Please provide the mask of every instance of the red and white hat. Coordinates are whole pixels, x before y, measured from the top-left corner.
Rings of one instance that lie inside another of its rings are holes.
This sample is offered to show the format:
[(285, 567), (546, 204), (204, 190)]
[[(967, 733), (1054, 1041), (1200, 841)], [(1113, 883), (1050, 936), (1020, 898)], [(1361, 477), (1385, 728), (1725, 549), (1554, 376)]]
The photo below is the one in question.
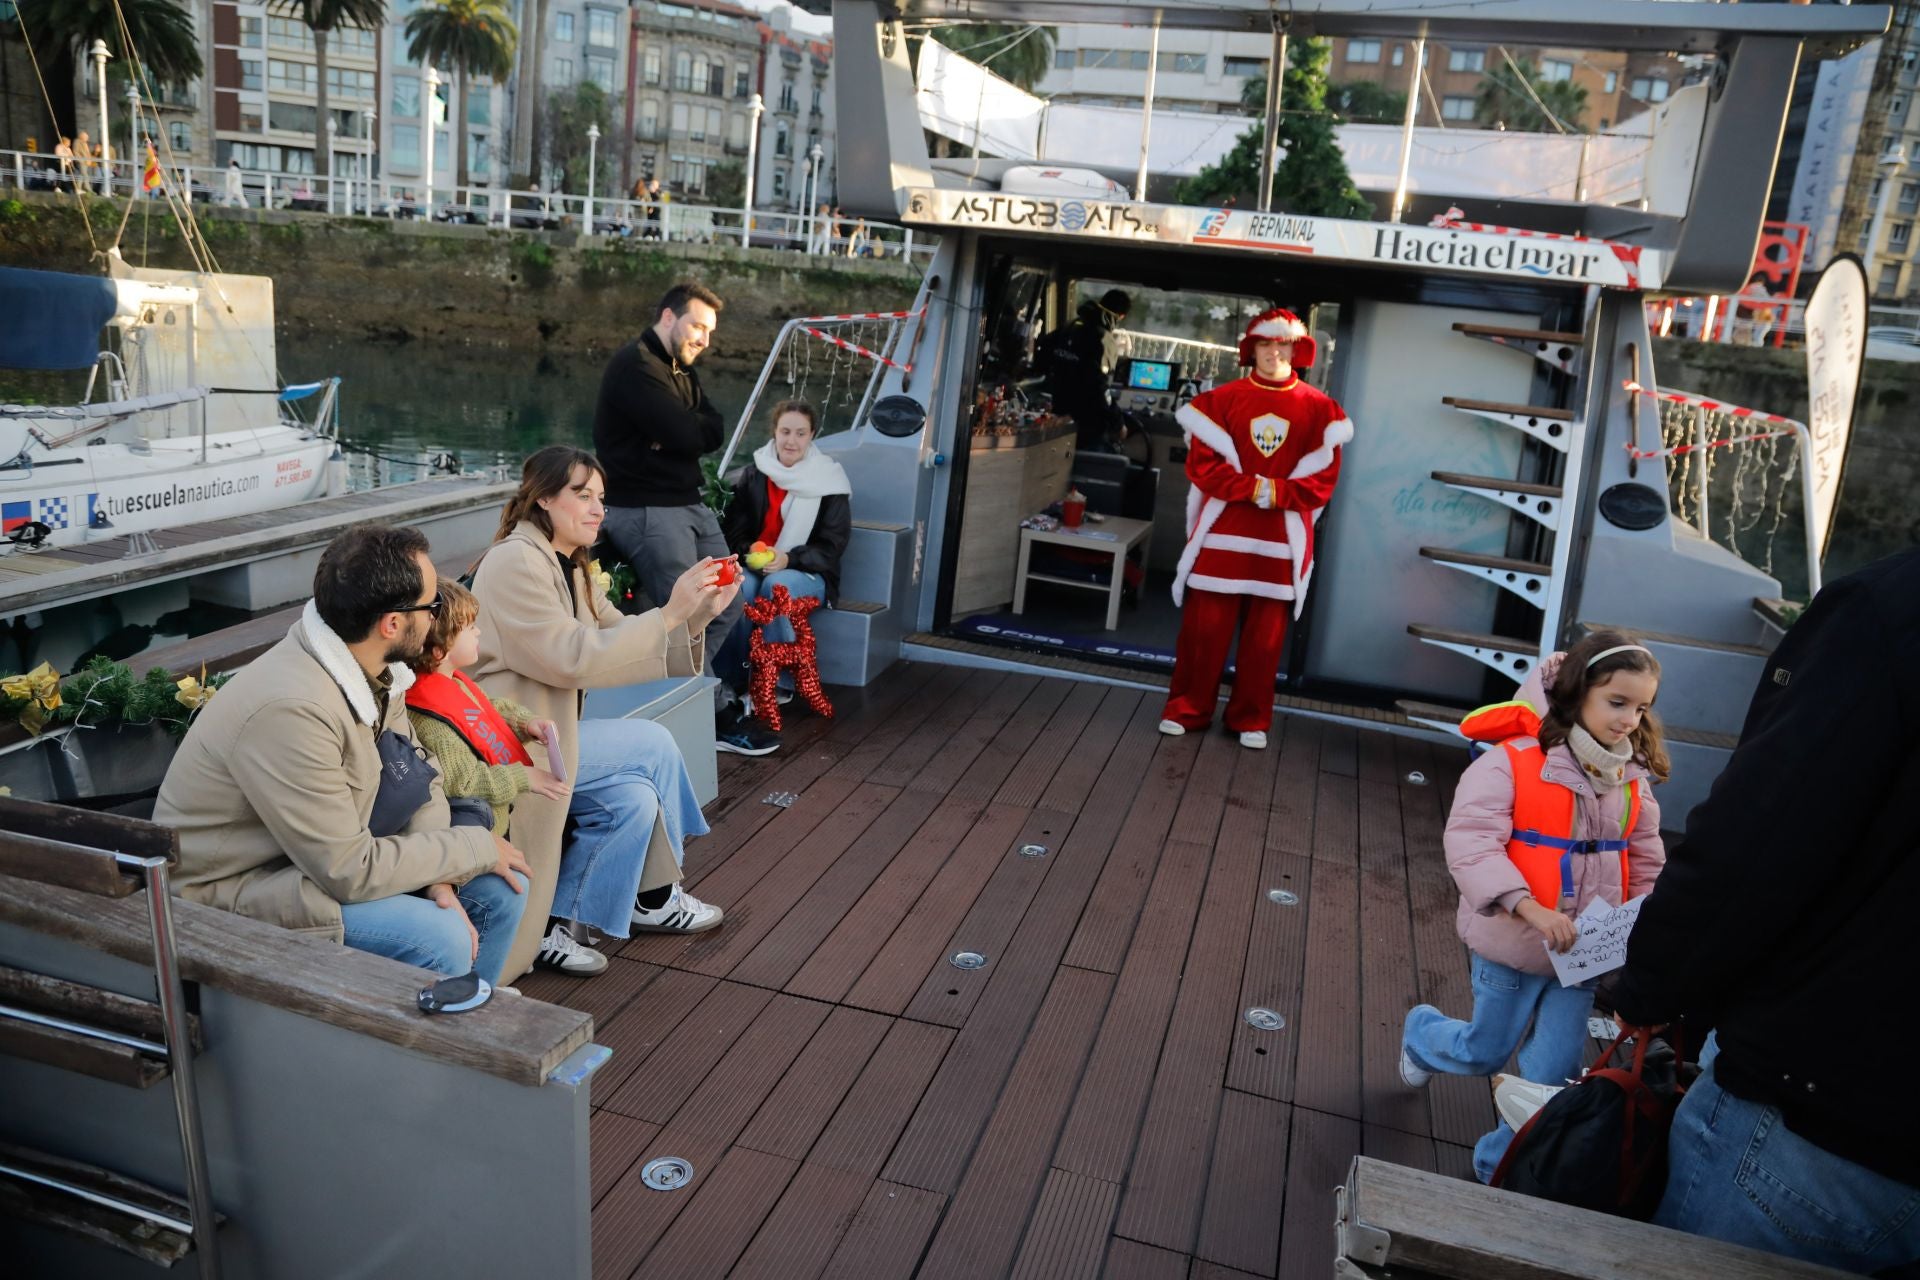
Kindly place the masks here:
[(1305, 324), (1291, 311), (1281, 308), (1272, 308), (1256, 316), (1249, 322), (1239, 345), (1239, 366), (1250, 367), (1254, 364), (1254, 346), (1257, 340), (1273, 340), (1290, 341), (1294, 344), (1289, 364), (1298, 369), (1311, 368), (1315, 357), (1316, 344)]

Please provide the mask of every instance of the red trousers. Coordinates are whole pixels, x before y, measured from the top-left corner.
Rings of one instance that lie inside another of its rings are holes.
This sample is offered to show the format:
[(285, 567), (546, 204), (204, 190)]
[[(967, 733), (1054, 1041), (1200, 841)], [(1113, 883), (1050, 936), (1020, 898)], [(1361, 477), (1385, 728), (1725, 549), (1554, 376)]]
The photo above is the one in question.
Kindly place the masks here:
[(1229, 732), (1267, 731), (1272, 719), (1276, 680), (1292, 602), (1251, 595), (1225, 594), (1190, 588), (1186, 594), (1171, 686), (1163, 717), (1192, 730), (1206, 728), (1213, 719), (1220, 681), (1237, 629), (1239, 637), (1235, 681), (1224, 721)]

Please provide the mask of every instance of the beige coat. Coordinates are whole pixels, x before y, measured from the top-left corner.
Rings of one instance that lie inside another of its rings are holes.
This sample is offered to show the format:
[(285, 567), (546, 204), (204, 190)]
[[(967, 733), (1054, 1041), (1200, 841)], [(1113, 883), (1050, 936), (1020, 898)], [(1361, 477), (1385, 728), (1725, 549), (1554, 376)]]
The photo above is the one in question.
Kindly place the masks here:
[[(702, 673), (704, 639), (683, 627), (668, 630), (658, 609), (634, 617), (620, 613), (595, 583), (576, 573), (573, 608), (555, 551), (534, 524), (524, 522), (485, 553), (474, 575), (474, 593), (480, 603), (481, 653), (470, 673), (492, 699), (511, 701), (556, 724), (569, 780), (577, 773), (578, 725), (585, 689), (618, 686)], [(515, 802), (508, 839), (526, 856), (534, 877), (518, 936), (504, 966), (502, 981), (511, 982), (531, 966), (547, 924), (557, 882), (567, 804), (529, 793)], [(657, 815), (640, 884), (642, 891), (675, 882), (681, 877), (663, 818)]]
[[(375, 839), (367, 829), (381, 774), (372, 721), (376, 705), (363, 673), (340, 646), (330, 666), (308, 628), (322, 626), (312, 606), (279, 643), (244, 668), (201, 710), (172, 761), (158, 795), (153, 821), (178, 829), (181, 855), (175, 886), (189, 900), (340, 941), (343, 934), (340, 906), (409, 893), (438, 882), (462, 883), (494, 867), (498, 857), (492, 833), (478, 827), (448, 828), (448, 810), (436, 776), (428, 802), (398, 835)], [(399, 666), (383, 726), (411, 739), (402, 692), (411, 675)]]

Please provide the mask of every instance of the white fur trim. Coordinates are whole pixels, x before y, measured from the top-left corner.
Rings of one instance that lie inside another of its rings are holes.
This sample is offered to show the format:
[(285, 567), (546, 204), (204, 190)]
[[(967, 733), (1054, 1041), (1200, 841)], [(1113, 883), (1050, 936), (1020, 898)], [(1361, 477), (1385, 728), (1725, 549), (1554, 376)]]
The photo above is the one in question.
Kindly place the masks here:
[(1295, 558), (1295, 551), (1289, 544), (1239, 535), (1219, 534), (1209, 534), (1201, 544), (1203, 548), (1290, 560)]
[(1254, 338), (1294, 340), (1307, 336), (1307, 330), (1304, 324), (1296, 319), (1290, 320), (1284, 317), (1274, 317), (1254, 325), (1247, 333)]
[(1194, 407), (1191, 401), (1176, 410), (1175, 419), (1190, 439), (1196, 439), (1223, 457), (1236, 472), (1242, 471), (1234, 442), (1225, 429)]
[(1177, 567), (1172, 590), (1173, 599), (1176, 605), (1183, 603), (1185, 585), (1205, 541), (1220, 516), (1226, 508), (1226, 502), (1221, 498), (1209, 497), (1204, 502)]
[(1295, 591), (1291, 586), (1259, 581), (1219, 578), (1208, 575), (1191, 575), (1187, 580), (1187, 585), (1197, 589), (1211, 591), (1222, 594), (1239, 594), (1252, 595), (1277, 600), (1289, 601), (1295, 599)]
[[(359, 721), (371, 727), (376, 727), (377, 708), (369, 680), (346, 644), (321, 618), (313, 601), (309, 600), (303, 612), (301, 625), (322, 667), (342, 690)], [(413, 671), (402, 663), (391, 663), (388, 668), (392, 678), (389, 699), (403, 697), (415, 679)]]
[(1350, 419), (1344, 418), (1329, 424), (1325, 429), (1321, 445), (1300, 459), (1289, 478), (1299, 479), (1316, 474), (1333, 464), (1335, 450), (1353, 439), (1354, 429)]

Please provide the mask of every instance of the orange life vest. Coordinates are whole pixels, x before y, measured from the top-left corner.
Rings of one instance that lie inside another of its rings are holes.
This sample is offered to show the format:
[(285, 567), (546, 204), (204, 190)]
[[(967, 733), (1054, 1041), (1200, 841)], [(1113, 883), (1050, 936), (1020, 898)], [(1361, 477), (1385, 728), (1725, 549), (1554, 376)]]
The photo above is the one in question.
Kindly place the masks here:
[(1508, 856), (1520, 870), (1533, 897), (1544, 906), (1570, 912), (1576, 906), (1573, 858), (1618, 853), (1623, 900), (1629, 881), (1629, 838), (1640, 814), (1642, 799), (1639, 780), (1626, 782), (1626, 805), (1618, 838), (1574, 839), (1575, 793), (1567, 787), (1544, 780), (1542, 774), (1548, 758), (1537, 741), (1539, 715), (1524, 701), (1497, 704), (1477, 710), (1462, 721), (1461, 732), (1473, 740), (1498, 742), (1508, 754), (1514, 785), (1513, 829), (1507, 844)]
[(407, 691), (405, 700), (408, 707), (442, 721), (454, 729), (482, 761), (491, 765), (511, 763), (531, 765), (532, 759), (492, 702), (465, 674), (457, 671), (450, 677), (436, 673), (420, 676)]

